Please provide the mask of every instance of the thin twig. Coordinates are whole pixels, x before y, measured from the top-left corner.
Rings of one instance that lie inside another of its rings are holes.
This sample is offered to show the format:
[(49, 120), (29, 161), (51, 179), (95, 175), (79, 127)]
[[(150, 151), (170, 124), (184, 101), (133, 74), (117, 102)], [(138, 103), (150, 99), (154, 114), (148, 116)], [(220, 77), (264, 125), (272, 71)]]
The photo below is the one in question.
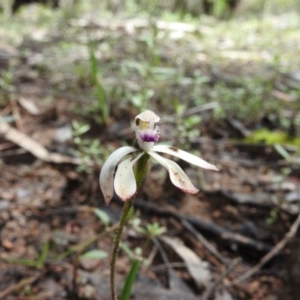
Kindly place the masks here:
[(221, 284), (225, 277), (235, 269), (241, 261), (241, 258), (236, 258), (232, 263), (227, 269), (225, 269), (218, 279), (214, 282), (211, 282), (209, 286), (207, 288), (205, 292), (202, 297), (202, 300), (208, 300), (213, 294), (216, 288)]
[[(156, 238), (152, 238), (153, 241), (160, 253), (164, 263), (164, 266), (167, 271), (168, 283), (169, 289), (175, 290), (179, 290), (184, 291), (188, 293), (192, 293), (190, 289), (183, 280), (178, 277), (173, 269), (173, 267), (172, 263), (169, 263), (169, 260), (165, 251), (159, 240)], [(189, 265), (185, 264), (184, 268), (189, 268), (190, 264)], [(199, 267), (199, 264), (195, 264), (195, 268)]]
[(210, 102), (212, 103), (207, 103), (201, 106), (198, 106), (187, 109), (186, 111), (179, 115), (178, 114), (174, 114), (168, 117), (164, 118), (160, 123), (161, 124), (169, 122), (171, 123), (176, 122), (176, 121), (178, 117), (181, 118), (196, 114), (209, 110), (212, 110), (218, 108), (219, 106), (218, 102)]
[[(171, 262), (173, 263), (164, 264), (166, 263), (159, 265), (151, 266), (149, 269), (153, 271), (163, 270), (167, 268), (187, 268), (187, 264), (184, 262)], [(196, 263), (194, 264), (189, 264), (192, 266), (198, 267), (198, 264)]]
[(152, 264), (153, 261), (156, 255), (158, 250), (156, 246), (154, 245), (152, 248), (151, 252), (150, 253), (146, 259), (144, 266), (143, 265), (141, 266), (144, 271), (144, 273), (149, 269)]
[(171, 273), (172, 267), (171, 269), (170, 264), (166, 253), (164, 249), (161, 244), (157, 238), (153, 237), (152, 240), (155, 245), (159, 251), (162, 258), (165, 266), (167, 270), (169, 283), (170, 288), (171, 288), (170, 283), (171, 277)]
[(181, 219), (181, 221), (182, 225), (194, 235), (203, 245), (206, 249), (220, 260), (223, 264), (227, 265), (229, 264), (229, 260), (224, 257), (206, 238), (199, 232), (186, 220), (185, 219)]
[(260, 262), (251, 269), (241, 276), (232, 282), (230, 285), (233, 285), (238, 284), (247, 279), (253, 275), (258, 271), (269, 261), (284, 248), (284, 247), (295, 235), (300, 224), (300, 212), (297, 218), (289, 230), (281, 241), (269, 252), (260, 260)]
[(5, 299), (5, 297), (6, 297), (12, 293), (17, 291), (30, 284), (31, 284), (38, 279), (41, 275), (41, 273), (38, 273), (28, 278), (24, 279), (19, 282), (8, 287), (2, 291), (0, 293), (0, 299)]

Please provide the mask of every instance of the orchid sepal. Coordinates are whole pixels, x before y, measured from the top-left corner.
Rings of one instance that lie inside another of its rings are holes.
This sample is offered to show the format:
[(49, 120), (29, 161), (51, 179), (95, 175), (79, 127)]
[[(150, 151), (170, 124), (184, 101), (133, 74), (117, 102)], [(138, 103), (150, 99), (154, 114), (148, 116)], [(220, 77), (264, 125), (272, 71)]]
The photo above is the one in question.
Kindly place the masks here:
[(212, 170), (219, 171), (217, 167), (196, 156), (185, 151), (177, 148), (175, 147), (164, 145), (154, 145), (152, 149), (152, 151), (159, 152), (172, 155), (177, 157), (183, 160), (202, 168)]
[(136, 193), (137, 187), (135, 176), (133, 169), (134, 164), (139, 160), (144, 153), (140, 152), (134, 158), (132, 155), (122, 161), (118, 166), (118, 168), (115, 175), (114, 184), (114, 188), (116, 192), (117, 195), (124, 201), (126, 201), (132, 198), (135, 193)]
[(183, 191), (190, 194), (195, 194), (200, 190), (196, 189), (186, 174), (181, 168), (178, 164), (173, 161), (168, 159), (161, 156), (155, 152), (149, 150), (148, 154), (167, 169), (170, 177), (171, 182), (177, 187)]
[(135, 147), (125, 146), (116, 150), (112, 153), (110, 155), (105, 162), (101, 170), (99, 179), (100, 185), (101, 190), (104, 196), (105, 201), (106, 205), (108, 205), (112, 198), (114, 193), (114, 176), (116, 167), (122, 158), (127, 155), (134, 152), (138, 152), (138, 151)]

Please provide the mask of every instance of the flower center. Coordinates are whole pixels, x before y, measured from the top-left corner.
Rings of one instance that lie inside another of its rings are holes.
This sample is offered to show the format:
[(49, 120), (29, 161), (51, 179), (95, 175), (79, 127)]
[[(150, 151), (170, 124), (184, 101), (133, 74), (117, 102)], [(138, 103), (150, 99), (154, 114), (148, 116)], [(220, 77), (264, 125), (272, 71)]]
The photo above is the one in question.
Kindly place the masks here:
[(153, 146), (159, 139), (159, 127), (155, 125), (153, 121), (152, 120), (148, 121), (145, 121), (138, 118), (137, 117), (135, 121), (136, 126), (135, 130), (136, 132), (136, 136), (139, 147), (146, 152), (150, 150)]
[(156, 135), (158, 134), (153, 133), (155, 134), (151, 133), (143, 133), (139, 135), (141, 136), (140, 137), (143, 142), (154, 142), (156, 143), (159, 139), (160, 138)]

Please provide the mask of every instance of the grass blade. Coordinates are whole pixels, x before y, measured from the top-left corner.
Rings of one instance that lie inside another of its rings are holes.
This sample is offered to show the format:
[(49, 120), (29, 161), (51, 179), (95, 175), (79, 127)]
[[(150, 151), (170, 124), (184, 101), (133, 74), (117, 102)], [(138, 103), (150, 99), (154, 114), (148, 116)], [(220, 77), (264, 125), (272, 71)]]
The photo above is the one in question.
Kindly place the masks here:
[(130, 297), (132, 287), (135, 281), (140, 264), (140, 260), (136, 259), (132, 262), (131, 268), (126, 278), (122, 291), (120, 296), (120, 300), (128, 300)]

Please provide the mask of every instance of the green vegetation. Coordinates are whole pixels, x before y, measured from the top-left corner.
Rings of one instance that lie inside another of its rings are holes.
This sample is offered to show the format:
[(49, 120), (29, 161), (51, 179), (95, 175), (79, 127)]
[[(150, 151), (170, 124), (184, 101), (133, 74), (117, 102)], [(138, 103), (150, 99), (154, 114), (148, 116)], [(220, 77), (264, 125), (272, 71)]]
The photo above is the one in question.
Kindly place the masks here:
[[(270, 112), (282, 116), (283, 110), (290, 109), (291, 105), (275, 97), (272, 92), (276, 89), (281, 75), (294, 70), (293, 66), (299, 64), (299, 57), (295, 54), (299, 23), (299, 19), (295, 13), (286, 12), (276, 16), (269, 14), (274, 8), (277, 12), (281, 6), (283, 13), (293, 2), (277, 5), (269, 1), (263, 7), (257, 2), (253, 1), (252, 6), (236, 12), (236, 17), (226, 21), (217, 22), (213, 17), (199, 18), (188, 14), (172, 13), (172, 21), (168, 16), (168, 7), (161, 8), (158, 2), (141, 1), (138, 5), (135, 1), (127, 1), (126, 7), (119, 10), (104, 2), (100, 6), (91, 1), (77, 4), (70, 19), (66, 23), (65, 19), (69, 6), (54, 12), (41, 5), (29, 15), (26, 9), (22, 9), (18, 15), (13, 17), (14, 21), (7, 31), (1, 30), (1, 34), (7, 42), (20, 47), (22, 54), (29, 58), (31, 54), (29, 48), (18, 40), (20, 34), (30, 41), (39, 38), (39, 42), (48, 44), (43, 50), (43, 59), (36, 67), (39, 72), (49, 79), (53, 95), (59, 95), (66, 92), (71, 95), (82, 95), (85, 99), (79, 102), (74, 99), (70, 105), (84, 116), (106, 124), (111, 113), (109, 108), (116, 105), (120, 107), (132, 106), (140, 110), (150, 106), (167, 107), (176, 100), (187, 107), (198, 106), (213, 101), (218, 101), (220, 105), (214, 116), (220, 118), (231, 116), (254, 123)], [(148, 25), (142, 22), (136, 25), (123, 18), (135, 15), (135, 19), (145, 16), (145, 11), (155, 13), (155, 18), (165, 19), (167, 23), (158, 24), (153, 17)], [(97, 18), (95, 30), (86, 28), (75, 18), (84, 18), (92, 9), (92, 19), (101, 13), (101, 19)], [(185, 21), (191, 27), (186, 31), (181, 28), (167, 29), (169, 22)], [(13, 78), (10, 72), (1, 76), (1, 85), (6, 92)], [(284, 83), (278, 89), (288, 95), (299, 93)], [(265, 12), (262, 18), (252, 17), (251, 12), (256, 7)], [(62, 33), (64, 34), (62, 41), (56, 42), (49, 37)], [(12, 22), (6, 16), (0, 15), (1, 23)], [(110, 19), (114, 12), (120, 18), (115, 23)], [(47, 35), (39, 34), (40, 28), (47, 28)], [(95, 35), (98, 32), (103, 37), (99, 44)], [(132, 26), (133, 34), (126, 32), (126, 26)], [(37, 27), (32, 33), (32, 25)], [(114, 29), (119, 26), (119, 31)], [(28, 22), (29, 16), (32, 22)]]
[(13, 258), (8, 257), (3, 259), (8, 262), (22, 265), (34, 268), (41, 269), (45, 266), (45, 265), (49, 250), (49, 243), (48, 241), (44, 243), (41, 254), (39, 255), (38, 256), (36, 260), (32, 259)]
[(268, 145), (273, 145), (278, 144), (295, 146), (296, 147), (300, 147), (300, 138), (291, 138), (286, 132), (280, 131), (271, 131), (267, 129), (266, 130), (265, 128), (254, 131), (251, 136), (246, 139), (248, 142), (257, 144), (258, 143), (262, 142)]
[(100, 166), (101, 163), (107, 152), (100, 144), (100, 141), (96, 139), (91, 139), (85, 138), (82, 136), (90, 130), (90, 125), (83, 123), (82, 124), (75, 120), (72, 122), (73, 128), (73, 139), (76, 149), (72, 148), (69, 149), (70, 153), (75, 156), (81, 158), (82, 162), (77, 169), (80, 172), (84, 171), (88, 173), (92, 172), (94, 166)]

